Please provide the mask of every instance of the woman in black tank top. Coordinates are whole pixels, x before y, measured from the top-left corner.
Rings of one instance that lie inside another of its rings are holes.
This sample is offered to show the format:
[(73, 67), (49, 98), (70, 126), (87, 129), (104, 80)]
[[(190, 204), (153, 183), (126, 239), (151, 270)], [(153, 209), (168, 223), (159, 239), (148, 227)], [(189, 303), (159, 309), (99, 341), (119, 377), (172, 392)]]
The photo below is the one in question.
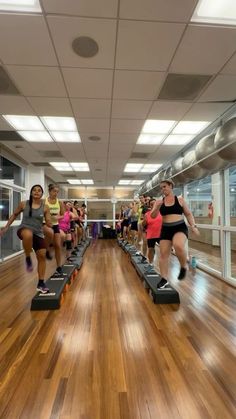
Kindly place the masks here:
[(180, 263), (180, 271), (178, 277), (179, 280), (183, 280), (187, 272), (187, 260), (186, 243), (188, 236), (188, 228), (184, 220), (184, 215), (187, 219), (190, 227), (194, 234), (199, 235), (199, 232), (195, 224), (194, 218), (185, 201), (180, 195), (180, 197), (174, 196), (173, 189), (174, 184), (172, 180), (161, 181), (160, 188), (164, 196), (162, 200), (157, 200), (155, 203), (151, 213), (151, 217), (155, 218), (159, 211), (163, 218), (163, 223), (160, 240), (160, 258), (159, 263), (161, 276), (162, 278), (160, 282), (157, 286), (159, 288), (165, 288), (168, 284), (167, 277), (168, 279), (168, 262), (172, 247), (174, 247), (176, 256), (177, 256)]

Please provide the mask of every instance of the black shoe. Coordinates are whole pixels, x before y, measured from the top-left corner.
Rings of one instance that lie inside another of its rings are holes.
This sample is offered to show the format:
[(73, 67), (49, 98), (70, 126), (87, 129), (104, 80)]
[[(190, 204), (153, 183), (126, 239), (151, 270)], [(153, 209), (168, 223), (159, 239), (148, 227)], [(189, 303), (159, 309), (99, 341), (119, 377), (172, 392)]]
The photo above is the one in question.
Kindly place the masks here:
[(169, 285), (168, 281), (164, 278), (160, 279), (162, 280), (157, 284), (157, 289), (162, 289)]
[(181, 267), (178, 277), (178, 280), (180, 280), (184, 279), (187, 273), (187, 269), (183, 267)]
[(54, 258), (50, 255), (49, 251), (46, 251), (46, 259), (51, 260)]
[(77, 256), (78, 252), (75, 250), (74, 249), (71, 253), (71, 255)]
[(63, 273), (62, 268), (60, 265), (58, 268), (57, 266), (56, 273), (60, 275)]

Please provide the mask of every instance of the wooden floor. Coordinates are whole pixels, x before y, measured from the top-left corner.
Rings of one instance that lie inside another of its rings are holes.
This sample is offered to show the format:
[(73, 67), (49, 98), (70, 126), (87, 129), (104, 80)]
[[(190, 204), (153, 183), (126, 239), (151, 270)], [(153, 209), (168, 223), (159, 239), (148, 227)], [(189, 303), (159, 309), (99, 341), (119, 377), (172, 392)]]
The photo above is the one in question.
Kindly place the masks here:
[[(31, 299), (35, 291), (36, 277), (25, 273), (23, 256), (0, 265), (0, 297), (1, 301), (0, 336), (0, 418), (53, 419), (177, 419), (212, 418), (223, 419), (236, 418), (236, 289), (200, 271), (194, 274), (189, 273), (187, 279), (181, 282), (175, 280), (178, 269), (176, 261), (172, 262), (171, 283), (180, 293), (181, 305), (153, 305), (127, 256), (113, 240), (100, 240), (86, 251), (82, 268), (70, 289), (60, 310), (49, 312), (30, 312)], [(49, 272), (54, 267), (50, 261)]]

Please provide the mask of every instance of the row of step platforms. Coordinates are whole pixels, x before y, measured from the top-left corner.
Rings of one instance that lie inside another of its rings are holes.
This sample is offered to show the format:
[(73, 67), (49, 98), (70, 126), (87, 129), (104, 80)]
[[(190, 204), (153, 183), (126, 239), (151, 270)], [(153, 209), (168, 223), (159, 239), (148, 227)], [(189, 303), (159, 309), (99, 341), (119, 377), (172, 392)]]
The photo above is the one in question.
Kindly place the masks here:
[(167, 304), (180, 303), (179, 293), (170, 285), (169, 285), (163, 289), (158, 289), (156, 285), (160, 282), (161, 278), (160, 274), (153, 268), (151, 266), (143, 255), (136, 255), (137, 249), (126, 241), (118, 239), (118, 244), (130, 257), (131, 262), (135, 268), (139, 276), (143, 283), (143, 287), (147, 289), (152, 300), (156, 304)]
[(78, 272), (82, 265), (83, 261), (83, 256), (86, 250), (90, 243), (89, 238), (78, 246), (78, 250), (73, 252), (73, 255), (70, 256), (62, 267), (62, 274), (60, 275), (55, 272), (46, 282), (46, 286), (49, 288), (50, 292), (45, 294), (38, 292), (36, 294), (33, 298), (31, 304), (31, 310), (52, 310), (59, 309), (65, 297), (66, 292), (68, 291), (69, 287), (74, 281), (77, 278)]

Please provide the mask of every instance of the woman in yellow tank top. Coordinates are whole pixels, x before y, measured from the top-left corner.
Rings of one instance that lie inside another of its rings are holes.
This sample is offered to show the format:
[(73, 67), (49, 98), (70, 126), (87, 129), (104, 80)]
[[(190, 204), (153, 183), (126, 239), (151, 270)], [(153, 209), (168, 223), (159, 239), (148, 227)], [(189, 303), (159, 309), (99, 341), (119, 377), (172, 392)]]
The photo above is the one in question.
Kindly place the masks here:
[(52, 258), (49, 251), (49, 247), (52, 242), (55, 250), (55, 255), (57, 266), (57, 273), (60, 274), (62, 273), (61, 260), (61, 244), (59, 224), (59, 219), (63, 217), (65, 211), (62, 203), (58, 199), (58, 195), (59, 189), (56, 184), (51, 184), (48, 186), (49, 196), (46, 198), (45, 203), (49, 208), (50, 213), (51, 217), (52, 229), (44, 225), (44, 231), (47, 249), (46, 254), (47, 259), (51, 260)]

